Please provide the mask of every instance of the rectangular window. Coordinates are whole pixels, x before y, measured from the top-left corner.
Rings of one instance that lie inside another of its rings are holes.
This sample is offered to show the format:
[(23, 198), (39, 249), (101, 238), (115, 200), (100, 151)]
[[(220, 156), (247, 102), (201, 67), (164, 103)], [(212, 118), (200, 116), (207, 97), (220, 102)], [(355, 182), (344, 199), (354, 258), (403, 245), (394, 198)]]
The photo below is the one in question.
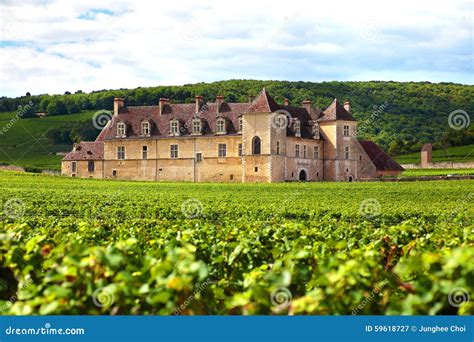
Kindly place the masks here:
[(307, 146), (305, 145), (303, 145), (303, 158), (307, 158)]
[(319, 146), (314, 146), (314, 159), (319, 159)]
[(239, 143), (238, 146), (238, 155), (239, 157), (243, 156), (243, 148), (242, 143)]
[(72, 172), (76, 172), (77, 170), (77, 162), (73, 161), (71, 164), (71, 166)]
[(343, 128), (343, 135), (345, 136), (349, 136), (349, 127), (348, 125), (344, 125)]
[(298, 145), (295, 145), (295, 157), (299, 158), (300, 156), (300, 145), (296, 144)]
[(142, 146), (142, 159), (147, 159), (148, 155), (148, 150), (147, 146)]
[(170, 158), (174, 159), (177, 158), (178, 158), (178, 146), (177, 144), (174, 144), (170, 145)]
[(217, 132), (218, 134), (222, 134), (226, 133), (225, 124), (225, 119), (221, 118), (220, 117), (217, 121)]
[(279, 155), (280, 155), (280, 143), (278, 140), (276, 143), (276, 154)]
[(88, 171), (90, 172), (94, 172), (95, 168), (95, 166), (94, 161), (88, 161)]
[(197, 163), (203, 162), (202, 161), (202, 153), (196, 153), (196, 157), (195, 159)]
[(242, 132), (243, 130), (243, 118), (241, 117), (239, 117), (239, 132)]
[(218, 144), (218, 157), (221, 158), (226, 157), (226, 144)]
[(202, 124), (200, 120), (198, 119), (199, 120), (194, 120), (193, 123), (193, 134), (201, 134), (202, 130)]
[(345, 159), (349, 159), (349, 147), (345, 147)]
[(124, 158), (125, 160), (125, 147), (122, 146), (117, 148), (117, 159), (123, 160)]
[(142, 122), (142, 135), (145, 136), (149, 136), (150, 134), (150, 123), (148, 122)]
[(117, 170), (112, 170), (112, 176), (115, 177), (117, 176)]
[(177, 120), (174, 120), (170, 122), (170, 134), (173, 135), (178, 135), (179, 133), (179, 124)]
[(120, 121), (117, 125), (117, 135), (120, 137), (124, 137), (126, 134), (126, 127), (125, 123), (121, 122)]

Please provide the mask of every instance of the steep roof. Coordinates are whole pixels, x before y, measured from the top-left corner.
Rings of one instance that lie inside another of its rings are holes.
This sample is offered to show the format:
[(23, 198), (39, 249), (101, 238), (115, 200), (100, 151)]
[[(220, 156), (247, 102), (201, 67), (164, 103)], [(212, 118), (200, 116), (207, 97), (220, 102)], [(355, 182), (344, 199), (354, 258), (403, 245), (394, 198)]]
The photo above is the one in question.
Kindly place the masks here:
[(338, 99), (334, 99), (334, 100), (323, 112), (323, 114), (319, 120), (320, 121), (330, 121), (339, 120), (352, 121), (356, 121), (354, 117), (336, 100)]
[(103, 159), (104, 153), (104, 141), (96, 141), (94, 142), (81, 142), (75, 145), (75, 149), (67, 154), (63, 159), (64, 161), (75, 160), (73, 161), (86, 160), (99, 160)]
[(274, 112), (281, 108), (268, 93), (264, 87), (257, 97), (252, 103), (249, 109), (249, 111), (254, 112)]
[(387, 154), (377, 145), (371, 141), (366, 140), (364, 141), (358, 141), (371, 160), (375, 166), (377, 170), (382, 171), (402, 171), (405, 169), (402, 167)]

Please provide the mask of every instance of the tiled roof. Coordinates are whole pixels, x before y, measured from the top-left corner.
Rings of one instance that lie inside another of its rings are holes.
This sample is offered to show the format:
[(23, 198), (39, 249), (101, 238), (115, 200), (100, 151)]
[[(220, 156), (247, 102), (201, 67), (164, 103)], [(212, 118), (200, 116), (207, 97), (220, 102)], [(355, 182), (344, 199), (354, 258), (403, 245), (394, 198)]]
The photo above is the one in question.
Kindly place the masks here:
[(432, 151), (432, 145), (431, 143), (428, 143), (424, 144), (421, 151)]
[(343, 105), (342, 105), (335, 99), (323, 112), (323, 113), (322, 117), (318, 120), (323, 121), (330, 121), (339, 120), (352, 121), (356, 121), (354, 117), (345, 109)]
[(104, 143), (101, 141), (96, 141), (94, 142), (81, 142), (75, 145), (75, 149), (67, 154), (63, 159), (64, 161), (73, 160), (77, 161), (80, 160), (99, 160), (103, 159), (104, 153)]
[(371, 160), (375, 166), (377, 170), (382, 171), (403, 171), (404, 169), (387, 154), (377, 145), (374, 142), (365, 140), (367, 141), (358, 141)]
[[(156, 138), (163, 137), (169, 137), (170, 120), (175, 119), (180, 120), (180, 136), (187, 136), (191, 134), (192, 128), (192, 119), (196, 117), (196, 103), (178, 104), (172, 104), (168, 102), (163, 104), (163, 113), (160, 115), (160, 106), (130, 106), (122, 107), (117, 116), (116, 114), (99, 135), (96, 141), (116, 138), (117, 123), (122, 122), (126, 124), (126, 137), (141, 137), (141, 122), (146, 120), (150, 122), (150, 135)], [(237, 134), (239, 127), (239, 118), (242, 114), (252, 112), (274, 112), (282, 110), (288, 112), (291, 118), (298, 118), (301, 123), (301, 137), (310, 138), (312, 134), (312, 123), (324, 116), (322, 110), (312, 107), (309, 114), (306, 108), (293, 106), (277, 104), (264, 88), (256, 98), (250, 103), (222, 103), (217, 114), (217, 102), (202, 104), (198, 117), (202, 118), (203, 126), (203, 134), (211, 135), (216, 133), (217, 117), (227, 118), (227, 134)], [(345, 119), (354, 120), (350, 114), (343, 109), (335, 109), (335, 116)], [(325, 112), (327, 118), (333, 110), (330, 105)], [(288, 135), (294, 135), (293, 129), (288, 129)]]

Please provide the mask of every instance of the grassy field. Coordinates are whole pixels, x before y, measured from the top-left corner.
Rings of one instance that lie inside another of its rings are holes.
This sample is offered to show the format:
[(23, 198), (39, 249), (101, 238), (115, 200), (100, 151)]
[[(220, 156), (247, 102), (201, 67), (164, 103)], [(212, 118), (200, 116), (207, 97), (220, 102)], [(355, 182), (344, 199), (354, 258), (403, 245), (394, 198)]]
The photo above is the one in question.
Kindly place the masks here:
[(453, 303), (454, 290), (473, 294), (474, 286), (473, 181), (437, 181), (398, 183), (297, 183), (271, 184), (203, 184), (112, 181), (68, 178), (0, 171), (0, 202), (3, 209), (0, 226), (0, 314), (176, 314), (180, 315), (273, 314), (474, 314), (473, 302)]
[[(474, 145), (469, 145), (465, 146), (451, 147), (445, 150), (434, 150), (432, 155), (433, 157), (433, 162), (443, 162), (447, 161), (456, 162), (465, 162), (469, 161), (474, 160)], [(398, 156), (394, 158), (398, 163), (403, 164), (409, 164), (413, 163), (416, 164), (420, 163), (420, 151), (415, 153)]]
[[(53, 145), (46, 137), (46, 132), (51, 129), (59, 127), (71, 122), (86, 121), (92, 118), (93, 112), (84, 112), (79, 114), (65, 115), (42, 118), (23, 118), (16, 121), (4, 134), (0, 134), (0, 162), (13, 165), (34, 167), (53, 170), (60, 170), (60, 163), (62, 156), (55, 155), (56, 152), (70, 151), (73, 147), (69, 145)], [(0, 130), (7, 125), (11, 120), (15, 118), (16, 113), (11, 112), (9, 113), (0, 113)]]
[(407, 177), (430, 176), (436, 176), (441, 175), (439, 176), (452, 175), (474, 175), (474, 169), (408, 169), (402, 173), (400, 177), (402, 178)]

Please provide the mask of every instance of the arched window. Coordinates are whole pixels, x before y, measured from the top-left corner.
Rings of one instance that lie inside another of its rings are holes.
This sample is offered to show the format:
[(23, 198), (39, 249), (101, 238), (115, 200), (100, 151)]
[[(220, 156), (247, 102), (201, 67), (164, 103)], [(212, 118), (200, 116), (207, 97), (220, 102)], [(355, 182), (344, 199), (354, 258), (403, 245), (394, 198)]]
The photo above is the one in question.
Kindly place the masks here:
[(252, 154), (261, 154), (261, 139), (257, 136), (255, 136), (252, 141)]

